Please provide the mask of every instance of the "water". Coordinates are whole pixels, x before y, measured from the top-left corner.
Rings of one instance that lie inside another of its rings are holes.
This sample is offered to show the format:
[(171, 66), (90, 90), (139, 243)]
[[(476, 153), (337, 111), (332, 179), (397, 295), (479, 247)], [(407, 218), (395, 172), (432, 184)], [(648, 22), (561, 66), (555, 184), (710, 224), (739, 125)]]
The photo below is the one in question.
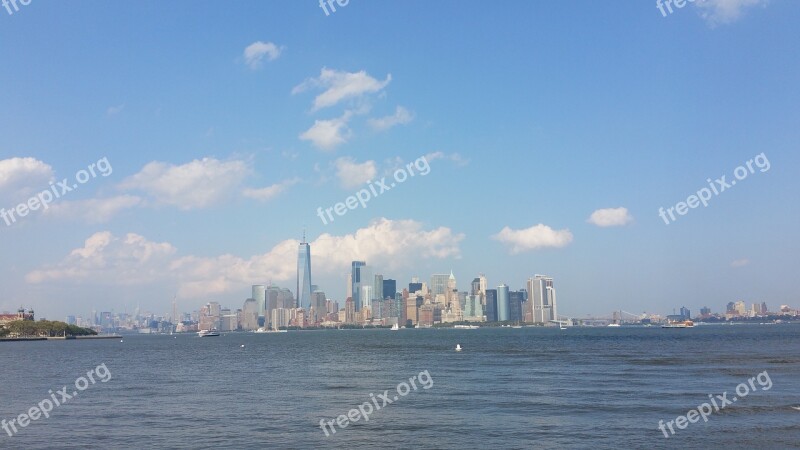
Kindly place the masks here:
[[(618, 328), (434, 330), (365, 330), (297, 332), (266, 334), (231, 333), (214, 339), (191, 336), (128, 336), (120, 340), (0, 343), (0, 419), (13, 419), (66, 385), (73, 392), (76, 379), (103, 363), (111, 373), (110, 381), (96, 383), (11, 437), (0, 430), (0, 449), (88, 448), (414, 448), (799, 448), (800, 436), (800, 389), (800, 325), (699, 326), (692, 329)], [(765, 371), (773, 385), (768, 391), (755, 380), (756, 390), (726, 408), (665, 438), (658, 428), (659, 420), (670, 421), (707, 401), (709, 394), (735, 396), (736, 386)], [(398, 384), (427, 370), (433, 382), (427, 390), (416, 380), (417, 389), (378, 411), (326, 438), (319, 419), (333, 420), (388, 389), (393, 398)], [(457, 343), (465, 350), (453, 351)]]

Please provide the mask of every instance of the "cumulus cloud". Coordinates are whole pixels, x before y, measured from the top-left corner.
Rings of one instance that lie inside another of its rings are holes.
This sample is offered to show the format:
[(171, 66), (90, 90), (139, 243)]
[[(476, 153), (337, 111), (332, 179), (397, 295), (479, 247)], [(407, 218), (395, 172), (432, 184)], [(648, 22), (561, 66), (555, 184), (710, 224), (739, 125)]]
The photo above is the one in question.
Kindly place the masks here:
[(360, 97), (366, 94), (379, 92), (391, 82), (391, 74), (388, 74), (384, 81), (377, 80), (369, 75), (364, 71), (354, 72), (349, 72), (323, 68), (318, 78), (310, 78), (293, 88), (292, 94), (300, 93), (312, 88), (326, 89), (314, 99), (313, 111), (336, 105), (341, 101)]
[(743, 14), (745, 9), (757, 6), (767, 7), (768, 0), (697, 0), (695, 4), (700, 11), (701, 16), (712, 26), (731, 23), (739, 19)]
[(516, 254), (537, 249), (550, 247), (557, 248), (564, 247), (573, 241), (573, 234), (567, 229), (559, 230), (555, 230), (550, 227), (543, 224), (539, 224), (526, 229), (514, 230), (507, 226), (503, 228), (500, 232), (490, 237), (510, 247), (511, 254)]
[(353, 158), (347, 157), (343, 157), (337, 159), (334, 163), (336, 174), (342, 187), (346, 189), (354, 188), (362, 185), (371, 180), (374, 180), (377, 173), (377, 167), (375, 161), (370, 160), (363, 163), (357, 163)]
[(301, 180), (298, 178), (294, 178), (262, 188), (248, 188), (244, 189), (243, 194), (245, 197), (261, 201), (265, 201), (270, 200), (284, 192), (290, 187), (298, 183)]
[(599, 209), (593, 212), (587, 221), (590, 223), (600, 227), (608, 227), (623, 226), (633, 221), (632, 215), (628, 212), (627, 208), (620, 207), (618, 208), (611, 208)]
[(375, 130), (382, 131), (389, 129), (395, 126), (410, 123), (413, 119), (413, 113), (410, 112), (405, 108), (401, 106), (397, 106), (394, 114), (380, 118), (373, 118), (368, 120), (368, 124)]
[(327, 151), (332, 150), (344, 143), (353, 135), (347, 124), (353, 113), (347, 110), (341, 117), (335, 119), (325, 120), (316, 120), (313, 126), (298, 136), (300, 139), (309, 141), (318, 148)]
[[(119, 238), (106, 230), (90, 236), (81, 247), (74, 250), (60, 262), (27, 273), (26, 280), (33, 284), (57, 282), (117, 286), (139, 285), (167, 280), (178, 280), (180, 297), (206, 298), (210, 295), (240, 291), (253, 283), (269, 279), (280, 281), (295, 280), (298, 240), (285, 240), (277, 244), (269, 252), (247, 258), (231, 255), (223, 255), (215, 257), (177, 256), (177, 249), (168, 243), (153, 242), (133, 232)], [(413, 266), (420, 259), (460, 258), (460, 243), (465, 237), (445, 227), (425, 231), (421, 223), (411, 220), (394, 220), (380, 218), (351, 234), (339, 236), (323, 234), (311, 243), (313, 269), (316, 274), (335, 275), (347, 270), (353, 260), (366, 260), (391, 270)]]
[(245, 48), (243, 54), (245, 63), (250, 69), (255, 70), (261, 67), (265, 59), (268, 61), (273, 61), (279, 57), (283, 49), (272, 42), (268, 42), (256, 41)]
[(149, 195), (154, 203), (176, 206), (183, 210), (202, 208), (217, 203), (230, 196), (239, 189), (242, 182), (251, 172), (247, 164), (241, 160), (223, 161), (212, 158), (204, 158), (181, 165), (175, 165), (162, 162), (150, 162), (138, 173), (126, 179), (120, 184), (119, 188), (141, 191)]
[(4, 200), (22, 201), (19, 197), (28, 195), (36, 191), (40, 191), (49, 188), (48, 183), (54, 179), (54, 172), (51, 166), (37, 159), (30, 157), (14, 157), (8, 159), (0, 160), (0, 193), (3, 193)]
[(118, 213), (125, 210), (140, 206), (143, 203), (141, 197), (130, 195), (121, 195), (108, 198), (98, 198), (85, 200), (71, 201), (62, 201), (51, 204), (49, 208), (44, 210), (44, 214), (50, 216), (58, 218), (78, 219), (93, 224), (106, 222), (110, 220)]

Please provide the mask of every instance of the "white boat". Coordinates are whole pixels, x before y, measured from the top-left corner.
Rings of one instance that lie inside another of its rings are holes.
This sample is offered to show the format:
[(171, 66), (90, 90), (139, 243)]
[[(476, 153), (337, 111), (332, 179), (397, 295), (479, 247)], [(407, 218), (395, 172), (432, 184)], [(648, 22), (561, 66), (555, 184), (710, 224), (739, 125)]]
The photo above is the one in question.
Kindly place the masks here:
[(198, 332), (198, 336), (201, 337), (216, 337), (220, 336), (220, 334), (216, 329), (212, 329), (210, 330), (202, 330)]
[(606, 326), (608, 327), (620, 327), (621, 325), (617, 323), (611, 323)]
[(396, 331), (400, 329), (399, 324), (395, 323), (391, 328), (391, 331)]
[(461, 348), (460, 344), (457, 344), (456, 349), (455, 347), (455, 351), (459, 352), (462, 351), (462, 346)]
[(456, 329), (479, 329), (480, 327), (476, 325), (454, 325), (453, 328)]
[(253, 332), (256, 333), (276, 333), (280, 332), (283, 333), (288, 331), (286, 330), (269, 329), (262, 327), (257, 330)]

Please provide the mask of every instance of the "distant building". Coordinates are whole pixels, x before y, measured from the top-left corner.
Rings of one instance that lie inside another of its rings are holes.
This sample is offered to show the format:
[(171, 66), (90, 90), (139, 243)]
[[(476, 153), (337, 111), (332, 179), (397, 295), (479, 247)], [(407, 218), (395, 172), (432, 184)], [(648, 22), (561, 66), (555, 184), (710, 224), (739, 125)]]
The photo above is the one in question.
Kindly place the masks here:
[(368, 273), (366, 262), (362, 261), (352, 261), (351, 266), (351, 286), (352, 297), (354, 304), (355, 312), (359, 311), (362, 307), (364, 299), (361, 298), (363, 282), (370, 283), (367, 271)]
[(684, 320), (688, 320), (691, 319), (691, 314), (689, 309), (684, 306), (680, 308), (680, 315), (684, 317)]
[(487, 289), (485, 292), (485, 306), (486, 322), (498, 322), (498, 303), (497, 299), (498, 293), (496, 289)]
[(510, 306), (509, 289), (507, 285), (503, 284), (497, 287), (497, 321), (509, 321)]
[(525, 299), (525, 291), (513, 291), (509, 293), (509, 321), (516, 322), (522, 322), (524, 319), (522, 311), (524, 299)]
[(383, 298), (385, 299), (387, 298), (394, 299), (396, 295), (397, 291), (397, 287), (396, 280), (392, 279), (383, 279)]
[(258, 306), (257, 313), (258, 316), (264, 316), (266, 308), (266, 287), (263, 285), (252, 285), (252, 298), (256, 303), (257, 308)]
[(296, 288), (298, 304), (298, 308), (310, 309), (312, 305), (311, 257), (310, 252), (310, 244), (306, 242), (305, 233), (303, 235), (303, 241), (299, 244), (297, 266), (297, 286)]
[(249, 331), (258, 329), (259, 304), (255, 299), (251, 298), (245, 301), (242, 309), (241, 326), (242, 330)]

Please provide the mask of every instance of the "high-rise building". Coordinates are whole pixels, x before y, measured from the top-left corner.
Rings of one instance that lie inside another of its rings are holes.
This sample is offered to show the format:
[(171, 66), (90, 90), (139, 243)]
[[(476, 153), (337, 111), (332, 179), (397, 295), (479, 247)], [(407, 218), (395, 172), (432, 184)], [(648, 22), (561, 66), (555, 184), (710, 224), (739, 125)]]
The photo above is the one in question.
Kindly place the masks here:
[(497, 321), (508, 321), (510, 314), (510, 306), (509, 289), (507, 285), (503, 284), (497, 287)]
[(396, 280), (392, 279), (383, 279), (383, 298), (385, 299), (387, 298), (394, 299), (397, 293), (397, 289)]
[(369, 278), (364, 277), (366, 270), (366, 262), (362, 261), (352, 261), (351, 266), (351, 291), (355, 312), (359, 312), (362, 306), (361, 288), (365, 280), (369, 284)]
[(310, 320), (316, 322), (325, 320), (327, 313), (327, 300), (325, 292), (318, 290), (312, 293), (312, 306), (313, 316), (309, 315)]
[(383, 285), (383, 274), (377, 274), (374, 276), (373, 291), (373, 296), (372, 300), (384, 300)]
[(259, 305), (256, 299), (250, 298), (245, 301), (242, 311), (241, 326), (242, 330), (249, 331), (256, 330), (258, 327)]
[(264, 316), (266, 307), (266, 287), (263, 285), (252, 285), (252, 294), (251, 298), (255, 301), (258, 308), (257, 311), (258, 316)]
[(497, 302), (498, 291), (495, 289), (485, 289), (485, 306), (486, 322), (494, 322), (498, 321), (498, 300)]
[(477, 295), (481, 292), (480, 285), (480, 279), (478, 278), (474, 278), (471, 284), (471, 288), (470, 295)]
[(680, 314), (683, 318), (687, 320), (691, 318), (691, 314), (689, 309), (684, 306), (680, 308)]
[(524, 301), (525, 293), (524, 291), (513, 291), (509, 293), (509, 320), (513, 322), (520, 322), (524, 320), (522, 312), (522, 306)]
[(432, 274), (431, 277), (431, 281), (429, 287), (430, 292), (432, 297), (436, 297), (438, 295), (444, 295), (447, 291), (449, 279), (452, 274)]
[(372, 308), (372, 301), (374, 297), (373, 292), (373, 285), (362, 285), (361, 288), (361, 292), (360, 296), (361, 302), (361, 307), (359, 311), (366, 308)]
[(299, 244), (297, 266), (297, 285), (296, 289), (297, 294), (298, 306), (300, 308), (310, 309), (312, 301), (311, 263), (310, 246), (306, 241), (304, 233), (302, 242)]
[(529, 298), (526, 304), (525, 318), (530, 317), (533, 323), (546, 323), (552, 320), (557, 320), (556, 298), (556, 294), (552, 278), (538, 274), (528, 280), (528, 294)]
[(423, 283), (417, 282), (410, 282), (409, 285), (408, 290), (410, 294), (413, 294), (419, 291), (422, 291), (423, 285)]

